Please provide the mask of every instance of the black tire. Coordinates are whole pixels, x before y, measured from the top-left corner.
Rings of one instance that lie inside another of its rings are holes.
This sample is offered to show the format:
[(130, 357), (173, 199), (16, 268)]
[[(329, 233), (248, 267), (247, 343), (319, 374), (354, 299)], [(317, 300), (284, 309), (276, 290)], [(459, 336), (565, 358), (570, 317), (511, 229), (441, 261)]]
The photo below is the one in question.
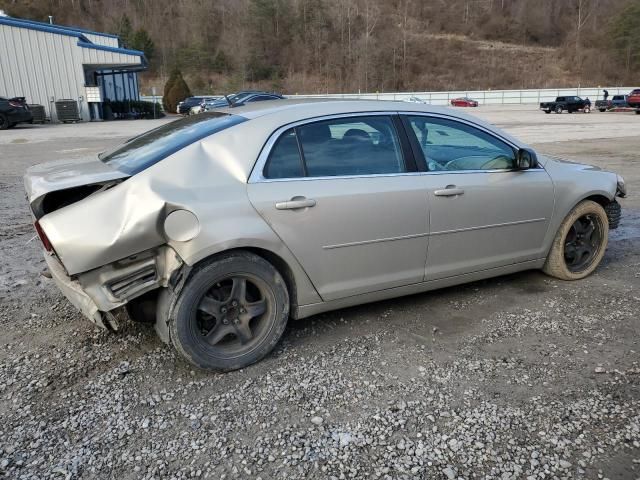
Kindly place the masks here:
[(7, 118), (4, 114), (0, 114), (0, 130), (4, 130), (8, 129), (10, 124)]
[(604, 112), (607, 110), (603, 108), (600, 108), (599, 110), (600, 112)]
[(551, 110), (549, 109), (547, 109), (543, 111), (547, 114), (550, 114), (551, 112)]
[(17, 124), (18, 123), (10, 123), (8, 127), (8, 129), (14, 128)]
[(593, 201), (585, 200), (574, 207), (561, 224), (557, 232), (543, 269), (546, 274), (562, 280), (576, 280), (584, 278), (590, 274), (596, 269), (603, 257), (608, 243), (609, 222), (605, 211), (602, 206)]
[(228, 371), (243, 368), (260, 360), (272, 351), (284, 332), (289, 317), (289, 295), (284, 281), (279, 273), (269, 262), (254, 254), (240, 251), (222, 255), (194, 270), (184, 286), (176, 302), (169, 320), (169, 334), (173, 345), (189, 362), (201, 368), (209, 370)]
[(561, 106), (559, 105), (555, 107), (555, 113), (557, 114), (561, 114), (563, 110)]

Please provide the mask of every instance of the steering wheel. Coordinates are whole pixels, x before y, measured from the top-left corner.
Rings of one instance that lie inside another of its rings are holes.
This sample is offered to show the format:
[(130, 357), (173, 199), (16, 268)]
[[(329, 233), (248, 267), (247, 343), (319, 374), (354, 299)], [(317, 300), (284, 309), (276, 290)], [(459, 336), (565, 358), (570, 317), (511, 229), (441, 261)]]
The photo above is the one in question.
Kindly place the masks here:
[(481, 170), (504, 169), (511, 168), (512, 164), (512, 160), (503, 155), (499, 155), (488, 160), (485, 160), (485, 157), (481, 156), (467, 156), (454, 159), (448, 162), (444, 166), (444, 170)]
[(513, 161), (509, 158), (504, 155), (499, 155), (484, 163), (481, 167), (481, 169), (486, 170), (504, 169), (508, 169), (513, 167)]

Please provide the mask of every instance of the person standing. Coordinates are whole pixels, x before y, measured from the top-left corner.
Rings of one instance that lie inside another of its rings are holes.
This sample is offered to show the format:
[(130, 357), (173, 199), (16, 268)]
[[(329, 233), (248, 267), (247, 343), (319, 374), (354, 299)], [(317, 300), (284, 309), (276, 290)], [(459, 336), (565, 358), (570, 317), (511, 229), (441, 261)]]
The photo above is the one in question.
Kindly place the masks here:
[(604, 95), (604, 100), (606, 101), (608, 98), (609, 94), (608, 90), (604, 89), (603, 91)]

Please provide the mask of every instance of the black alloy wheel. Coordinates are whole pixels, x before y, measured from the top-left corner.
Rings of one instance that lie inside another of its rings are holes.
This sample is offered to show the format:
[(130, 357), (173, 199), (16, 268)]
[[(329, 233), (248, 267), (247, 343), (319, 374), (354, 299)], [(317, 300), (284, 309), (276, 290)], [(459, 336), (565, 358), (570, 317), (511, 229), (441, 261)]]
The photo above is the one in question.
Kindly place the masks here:
[(570, 228), (566, 235), (564, 247), (564, 258), (568, 269), (572, 272), (579, 272), (584, 270), (589, 267), (598, 254), (602, 244), (602, 239), (604, 232), (604, 227), (595, 215), (588, 214), (578, 218)]
[(236, 274), (221, 279), (201, 298), (192, 325), (192, 331), (194, 335), (200, 335), (201, 339), (210, 347), (227, 356), (232, 356), (251, 349), (263, 336), (264, 330), (269, 326), (265, 319), (269, 317), (275, 301), (268, 285), (263, 280), (256, 276), (248, 274)]
[(162, 314), (167, 324), (171, 341), (178, 351), (190, 362), (204, 369), (227, 371), (245, 367), (265, 357), (275, 346), (284, 332), (289, 316), (289, 295), (286, 283), (274, 266), (263, 258), (250, 252), (235, 251), (218, 255), (194, 268), (180, 293), (171, 301), (167, 303), (168, 307), (175, 302), (172, 310)]

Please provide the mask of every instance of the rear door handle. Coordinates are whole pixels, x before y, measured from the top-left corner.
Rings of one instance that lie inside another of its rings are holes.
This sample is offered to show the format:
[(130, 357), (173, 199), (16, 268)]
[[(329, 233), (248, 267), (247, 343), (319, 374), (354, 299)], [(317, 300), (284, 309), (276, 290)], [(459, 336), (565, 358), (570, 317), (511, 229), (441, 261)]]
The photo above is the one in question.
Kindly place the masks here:
[(453, 196), (460, 195), (464, 194), (464, 190), (461, 188), (459, 188), (454, 185), (448, 185), (445, 189), (437, 190), (434, 191), (434, 195), (437, 196)]
[(304, 197), (294, 197), (288, 201), (278, 202), (275, 205), (276, 209), (281, 210), (289, 210), (307, 208), (313, 207), (316, 205), (316, 201), (313, 199), (308, 199)]

